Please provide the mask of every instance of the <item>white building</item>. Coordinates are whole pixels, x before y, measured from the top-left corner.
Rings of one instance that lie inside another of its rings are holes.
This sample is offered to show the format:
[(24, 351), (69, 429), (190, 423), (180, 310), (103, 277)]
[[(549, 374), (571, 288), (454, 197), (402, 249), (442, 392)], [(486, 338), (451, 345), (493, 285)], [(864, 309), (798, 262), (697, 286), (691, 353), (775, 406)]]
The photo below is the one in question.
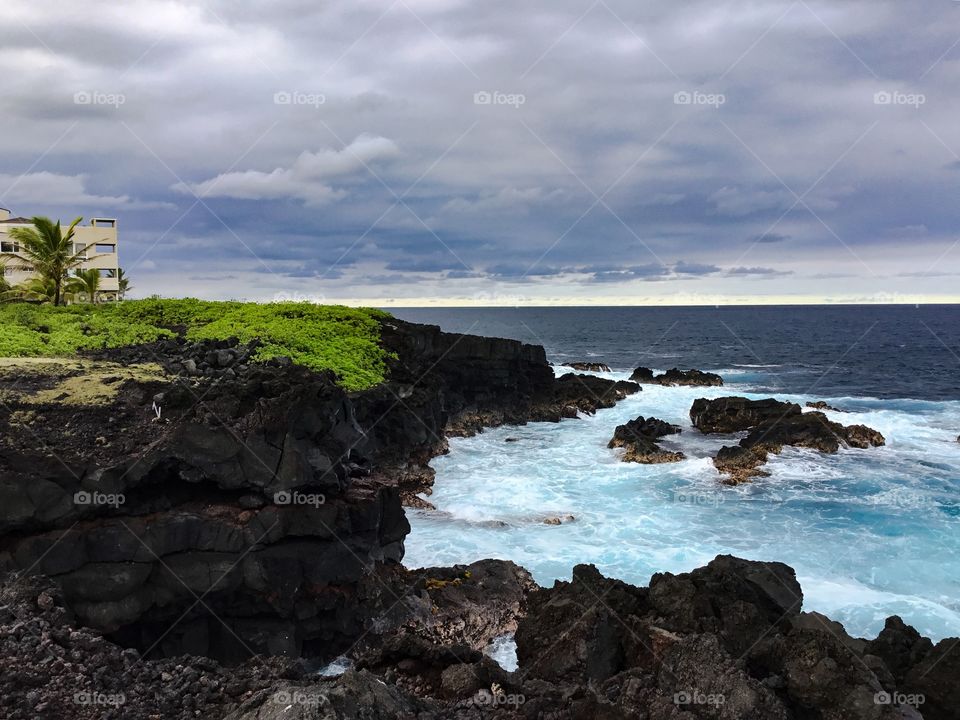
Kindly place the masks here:
[[(97, 300), (118, 300), (118, 274), (119, 266), (117, 220), (112, 218), (94, 218), (86, 225), (78, 225), (74, 234), (75, 251), (79, 252), (86, 247), (85, 258), (77, 269), (97, 269), (101, 274), (100, 292)], [(9, 210), (0, 207), (0, 252), (17, 255), (20, 251), (19, 244), (8, 236), (9, 229), (16, 227), (33, 227), (30, 218), (12, 217)], [(17, 285), (33, 277), (34, 269), (25, 258), (21, 261), (13, 259), (0, 259), (0, 272), (10, 285)]]

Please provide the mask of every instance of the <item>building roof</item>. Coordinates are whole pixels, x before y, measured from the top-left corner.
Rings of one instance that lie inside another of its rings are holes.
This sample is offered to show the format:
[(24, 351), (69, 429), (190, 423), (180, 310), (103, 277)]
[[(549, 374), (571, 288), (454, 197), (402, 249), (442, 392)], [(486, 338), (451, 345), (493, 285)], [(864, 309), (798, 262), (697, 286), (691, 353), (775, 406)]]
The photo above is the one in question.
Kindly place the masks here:
[(12, 218), (5, 220), (0, 220), (0, 224), (31, 224), (32, 220), (28, 218), (19, 217), (17, 218)]

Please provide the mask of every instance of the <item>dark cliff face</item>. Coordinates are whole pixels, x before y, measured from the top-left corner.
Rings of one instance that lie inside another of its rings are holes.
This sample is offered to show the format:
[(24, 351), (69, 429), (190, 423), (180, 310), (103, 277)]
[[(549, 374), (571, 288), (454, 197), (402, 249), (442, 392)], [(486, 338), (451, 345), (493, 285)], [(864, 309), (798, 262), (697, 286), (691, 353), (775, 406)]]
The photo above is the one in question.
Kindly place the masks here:
[[(370, 618), (360, 596), (377, 595), (380, 569), (400, 561), (409, 527), (400, 501), (432, 483), (428, 460), (445, 449), (445, 433), (465, 417), (472, 426), (524, 421), (549, 401), (554, 380), (542, 349), (512, 341), (444, 334), (434, 327), (390, 321), (384, 324), (383, 343), (394, 355), (387, 384), (349, 396), (329, 377), (276, 361), (263, 365), (245, 363), (243, 349), (220, 343), (167, 342), (113, 354), (121, 362), (155, 360), (170, 368), (193, 367), (216, 355), (227, 358), (203, 379), (126, 380), (111, 402), (90, 407), (60, 403), (7, 405), (0, 416), (5, 438), (0, 449), (0, 567), (55, 577), (80, 621), (153, 655), (202, 654), (232, 662), (252, 654), (335, 653), (359, 635)], [(96, 441), (79, 430), (96, 426)], [(26, 411), (32, 418), (29, 425), (18, 422)]]

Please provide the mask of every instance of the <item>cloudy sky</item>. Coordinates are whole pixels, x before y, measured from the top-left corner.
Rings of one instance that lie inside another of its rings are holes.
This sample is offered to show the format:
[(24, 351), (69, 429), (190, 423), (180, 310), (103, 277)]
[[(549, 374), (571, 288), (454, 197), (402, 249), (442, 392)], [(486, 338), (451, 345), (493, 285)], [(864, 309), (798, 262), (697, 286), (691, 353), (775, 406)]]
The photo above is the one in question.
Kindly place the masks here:
[(714, 1), (542, 0), (538, 2), (442, 0), (148, 0), (102, 1), (4, 0), (0, 9), (0, 205), (19, 215), (119, 217), (121, 259), (139, 294), (261, 299), (283, 297), (402, 304), (672, 303), (960, 300), (960, 3), (953, 0)]

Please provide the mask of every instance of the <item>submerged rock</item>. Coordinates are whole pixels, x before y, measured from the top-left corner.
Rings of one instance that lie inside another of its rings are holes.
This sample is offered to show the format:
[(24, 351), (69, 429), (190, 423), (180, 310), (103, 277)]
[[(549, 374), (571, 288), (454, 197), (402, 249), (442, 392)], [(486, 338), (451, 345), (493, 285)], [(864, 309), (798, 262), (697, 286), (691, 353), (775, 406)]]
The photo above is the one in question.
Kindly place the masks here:
[(610, 367), (604, 363), (588, 362), (573, 362), (571, 363), (563, 363), (563, 366), (568, 367), (581, 372), (610, 372)]
[(824, 401), (808, 401), (805, 405), (809, 408), (820, 410), (829, 410), (837, 412), (848, 412), (835, 407), (830, 405)]

